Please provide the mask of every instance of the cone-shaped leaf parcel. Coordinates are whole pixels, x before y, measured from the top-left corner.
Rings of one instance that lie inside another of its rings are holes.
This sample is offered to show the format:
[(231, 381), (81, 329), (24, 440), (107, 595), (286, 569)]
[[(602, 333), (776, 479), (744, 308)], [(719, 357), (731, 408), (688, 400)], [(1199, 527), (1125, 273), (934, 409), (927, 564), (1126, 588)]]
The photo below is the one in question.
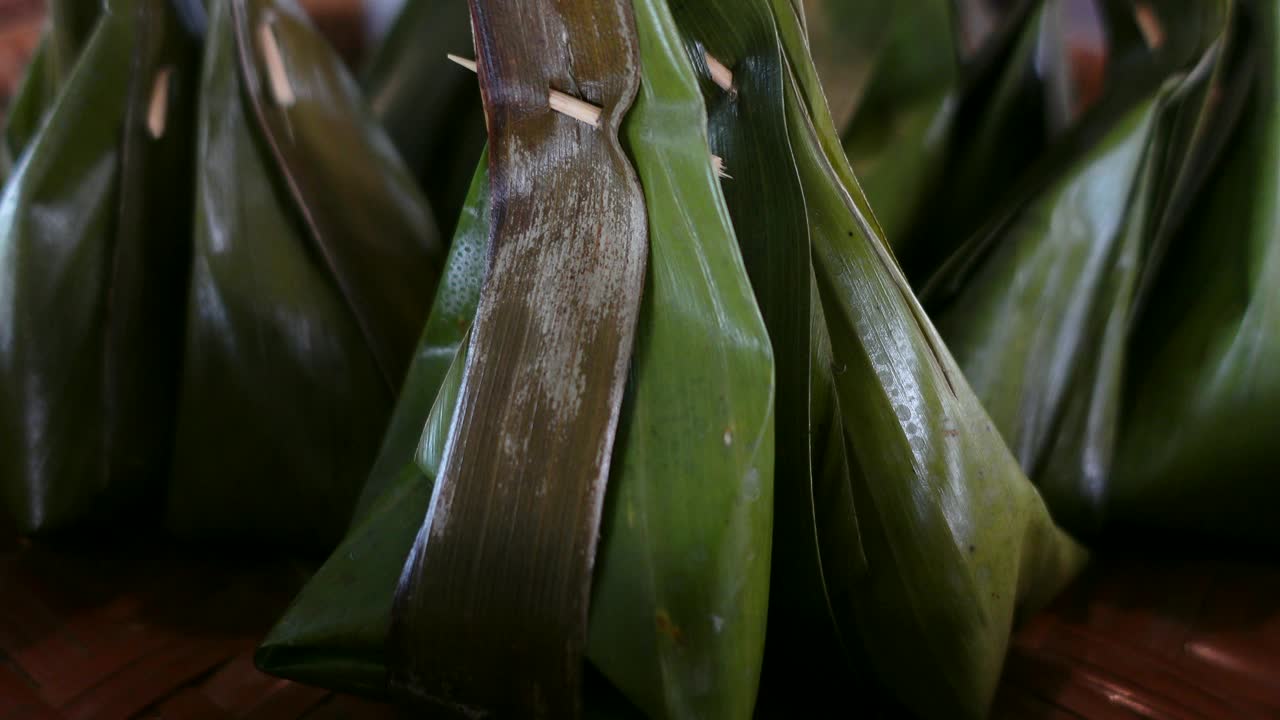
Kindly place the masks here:
[(1116, 473), (1107, 498), (1110, 520), (1221, 535), (1276, 546), (1280, 541), (1273, 510), (1279, 497), (1275, 477), (1280, 464), (1276, 441), (1280, 434), (1280, 233), (1280, 53), (1280, 4), (1260, 2), (1242, 4), (1256, 55), (1256, 71), (1241, 126), (1231, 140), (1223, 162), (1194, 208), (1186, 233), (1170, 245), (1166, 270), (1156, 285), (1135, 336), (1130, 394), (1119, 442)]
[[(1199, 3), (1198, 12), (1175, 16), (1170, 3), (1155, 3), (1149, 13), (1162, 12), (1171, 22), (1162, 55), (1148, 55), (1142, 66), (1130, 67), (1128, 78), (1109, 78), (1126, 92), (1113, 88), (1109, 105), (1127, 104), (1121, 111), (1104, 105), (1099, 114), (1100, 139), (1067, 163), (1047, 188), (995, 220), (991, 229), (973, 239), (944, 266), (927, 288), (940, 328), (973, 386), (1027, 473), (1043, 486), (1056, 516), (1081, 531), (1096, 530), (1110, 470), (1126, 353), (1144, 274), (1154, 270), (1190, 195), (1196, 190), (1236, 116), (1243, 86), (1223, 87), (1224, 68), (1232, 56), (1230, 3)], [(1130, 93), (1145, 92), (1135, 102)]]
[[(196, 43), (164, 0), (109, 0), (93, 29), (0, 196), (0, 498), (19, 531), (67, 528), (96, 513), (100, 517), (138, 509), (140, 499), (156, 499), (162, 490), (171, 445), (182, 304), (190, 230), (190, 143), (198, 58)], [(53, 63), (53, 39), (73, 31), (58, 24), (50, 34), (46, 62)]]
[[(1038, 493), (1022, 473), (909, 288), (876, 227), (861, 211), (865, 204), (846, 164), (843, 154), (829, 151), (834, 133), (797, 17), (788, 2), (772, 2), (788, 64), (785, 80), (788, 129), (803, 188), (812, 239), (815, 271), (832, 344), (833, 379), (843, 421), (864, 569), (845, 584), (848, 595), (832, 595), (831, 603), (841, 635), (859, 665), (870, 669), (909, 708), (922, 717), (984, 717), (993, 696), (1015, 615), (1044, 604), (1079, 568), (1085, 557), (1079, 547), (1054, 525)], [(823, 572), (836, 572), (848, 547), (822, 547)]]
[[(665, 3), (651, 0), (633, 4), (644, 78), (636, 102), (624, 121), (622, 139), (638, 170), (648, 208), (649, 266), (630, 376), (613, 454), (590, 616), (587, 656), (637, 706), (653, 716), (743, 717), (751, 713), (759, 669), (768, 578), (773, 464), (772, 366), (770, 345), (751, 294), (709, 155), (702, 98)], [(387, 646), (394, 587), (438, 475), (462, 377), (465, 352), (454, 363), (428, 418), (419, 403), (418, 426), (425, 424), (416, 473), (407, 471), (390, 483), (297, 600), (258, 653), (258, 663), (270, 671), (314, 683), (379, 694), (387, 693)], [(451, 248), (445, 284), (463, 269), (464, 230), (482, 202), (473, 192)], [(428, 328), (444, 315), (445, 291), (440, 291)], [(465, 266), (478, 285), (480, 268)]]
[(188, 305), (182, 388), (168, 517), (169, 525), (183, 535), (255, 537), (322, 549), (337, 542), (350, 519), (437, 283), (441, 253), (431, 214), (385, 136), (372, 124), (355, 84), (292, 0), (219, 0), (212, 5), (204, 61), (197, 145), (195, 245)]

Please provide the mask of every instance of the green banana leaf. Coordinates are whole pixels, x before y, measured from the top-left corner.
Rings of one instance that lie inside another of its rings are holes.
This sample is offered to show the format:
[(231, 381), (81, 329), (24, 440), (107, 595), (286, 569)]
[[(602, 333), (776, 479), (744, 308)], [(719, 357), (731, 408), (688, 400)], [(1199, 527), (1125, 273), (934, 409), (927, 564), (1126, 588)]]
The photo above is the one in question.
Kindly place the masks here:
[(385, 493), (401, 474), (417, 472), (413, 457), (433, 402), (473, 319), (481, 290), (488, 251), (490, 211), (487, 165), (487, 151), (482, 151), (479, 165), (470, 184), (466, 203), (457, 224), (433, 304), (377, 456), (363, 489), (355, 516), (362, 519), (375, 501)]
[(382, 124), (423, 189), (441, 223), (446, 237), (453, 231), (447, 224), (458, 218), (464, 204), (467, 180), (485, 142), (484, 114), (475, 77), (461, 69), (445, 63), (447, 53), (474, 58), (468, 0), (407, 0), (384, 38), (373, 51), (360, 79), (376, 119)]
[(182, 536), (265, 540), (313, 550), (328, 549), (342, 537), (373, 459), (438, 279), (440, 247), (430, 212), (387, 139), (372, 122), (357, 89), (333, 53), (292, 0), (220, 0), (212, 4), (204, 59), (197, 141), (195, 244), (187, 312), (182, 388), (167, 513), (169, 527)]
[(46, 24), (39, 43), (28, 64), (24, 77), (12, 99), (4, 119), (4, 129), (0, 136), (0, 185), (4, 184), (22, 152), (35, 136), (48, 111), (69, 79), (82, 49), (94, 31), (104, 0), (51, 0), (47, 7)]
[(1170, 242), (1220, 154), (1226, 138), (1231, 138), (1252, 77), (1252, 48), (1238, 49), (1229, 32), (1219, 49), (1220, 61), (1210, 52), (1198, 70), (1213, 66), (1212, 77), (1195, 72), (1179, 85), (1161, 118), (1160, 134), (1153, 145), (1161, 154), (1143, 164), (1145, 176), (1135, 192), (1134, 208), (1145, 208), (1145, 215), (1135, 218), (1128, 229), (1112, 276), (1119, 289), (1108, 289), (1099, 308), (1106, 318), (1097, 322), (1096, 351), (1085, 356), (1070, 383), (1076, 390), (1067, 395), (1051, 449), (1035, 479), (1059, 520), (1081, 533), (1098, 531), (1109, 513), (1106, 498), (1114, 459), (1135, 321), (1151, 297), (1150, 288), (1158, 273)]
[(1275, 440), (1280, 434), (1280, 260), (1276, 207), (1280, 190), (1280, 115), (1275, 112), (1280, 91), (1280, 5), (1259, 2), (1242, 5), (1258, 61), (1245, 114), (1220, 167), (1197, 202), (1186, 231), (1169, 248), (1165, 270), (1157, 280), (1133, 341), (1130, 394), (1126, 401), (1114, 476), (1105, 498), (1110, 523), (1164, 527), (1276, 546), (1276, 526), (1268, 510), (1277, 501)]
[(623, 125), (623, 138), (643, 185), (649, 222), (650, 260), (626, 399), (617, 442), (592, 598), (588, 658), (649, 717), (748, 717), (755, 703), (764, 647), (769, 591), (775, 464), (774, 354), (741, 257), (719, 182), (710, 162), (706, 105), (666, 0), (634, 0), (642, 73), (641, 90)]
[(1037, 472), (1057, 427), (1078, 360), (1095, 351), (1097, 308), (1112, 306), (1126, 281), (1113, 275), (1136, 276), (1139, 258), (1133, 254), (1141, 243), (1127, 238), (1140, 233), (1145, 207), (1130, 212), (1143, 195), (1137, 188), (1149, 174), (1142, 169), (1156, 134), (1156, 120), (1167, 92), (1148, 99), (1119, 122), (1112, 132), (1050, 191), (1026, 208), (1006, 230), (988, 255), (973, 269), (954, 299), (932, 314), (938, 327), (997, 426), (1028, 473)]
[(834, 384), (843, 422), (860, 546), (823, 546), (824, 571), (852, 551), (866, 559), (846, 583), (850, 593), (832, 606), (840, 631), (860, 667), (869, 668), (912, 711), (922, 717), (985, 717), (995, 690), (1015, 615), (1030, 611), (1049, 600), (1082, 567), (1084, 551), (1054, 525), (1038, 493), (1022, 473), (906, 283), (885, 242), (854, 199), (860, 188), (842, 182), (835, 166), (848, 160), (818, 137), (835, 135), (799, 23), (786, 0), (774, 0), (773, 7), (789, 67), (785, 79), (789, 136), (803, 187), (823, 309), (830, 329)]
[[(5, 512), (21, 532), (67, 529), (88, 520), (114, 520), (148, 511), (162, 493), (170, 451), (181, 335), (181, 299), (184, 291), (191, 217), (190, 154), (198, 48), (164, 0), (110, 0), (0, 197), (0, 456), (0, 492)], [(48, 63), (64, 28), (60, 21), (50, 36)]]
[[(979, 237), (944, 267), (925, 292), (945, 283), (949, 288), (929, 300), (941, 331), (981, 399), (1027, 473), (1040, 484), (1059, 521), (1080, 532), (1096, 532), (1100, 522), (1100, 495), (1109, 475), (1124, 358), (1141, 278), (1158, 259), (1186, 196), (1198, 187), (1199, 168), (1213, 160), (1212, 137), (1229, 134), (1234, 112), (1217, 112), (1227, 94), (1220, 91), (1220, 60), (1228, 50), (1231, 5), (1220, 2), (1206, 24), (1192, 27), (1208, 41), (1194, 66), (1178, 72), (1118, 120), (1100, 142), (1072, 164), (1057, 182), (985, 237)], [(1201, 130), (1213, 115), (1218, 131)]]
[(938, 243), (927, 238), (944, 233), (965, 241), (1010, 202), (1025, 203), (1029, 195), (1045, 192), (1067, 166), (1097, 144), (1123, 116), (1158, 91), (1168, 76), (1191, 68), (1222, 30), (1223, 3), (1194, 0), (1161, 0), (1143, 5), (1148, 16), (1162, 23), (1160, 46), (1151, 47), (1139, 27), (1134, 4), (1091, 0), (1046, 0), (1030, 18), (990, 97), (985, 99), (964, 141), (957, 144), (949, 169), (940, 182), (934, 212), (915, 231), (929, 246), (919, 248), (920, 257), (908, 265), (920, 269), (921, 281), (957, 248), (958, 242)]
[[(810, 11), (821, 10), (822, 20), (814, 19), (813, 28), (834, 25), (826, 34), (810, 36), (816, 59), (830, 57), (835, 43), (841, 56), (818, 65), (837, 128), (844, 132), (844, 147), (890, 242), (900, 250), (906, 241), (911, 223), (927, 202), (927, 193), (941, 172), (951, 143), (950, 128), (960, 103), (962, 78), (951, 0), (878, 0), (872, 3), (841, 0), (805, 3)], [(855, 102), (846, 99), (842, 75), (859, 66), (865, 67), (866, 85)], [(874, 33), (879, 42), (866, 42), (861, 36)]]
[(807, 35), (837, 132), (843, 135), (844, 147), (896, 252), (911, 258), (921, 242), (936, 243), (935, 237), (920, 238), (913, 231), (925, 209), (932, 206), (937, 184), (947, 168), (957, 139), (963, 139), (963, 107), (981, 98), (993, 64), (1024, 20), (1030, 2), (1004, 2), (993, 8), (990, 3), (952, 0), (805, 0), (805, 9), (812, 18)]
[[(632, 370), (615, 450), (592, 602), (587, 656), (638, 706), (652, 715), (741, 717), (750, 714), (759, 670), (769, 566), (769, 533), (773, 443), (771, 350), (745, 275), (710, 162), (706, 137), (696, 131), (706, 119), (695, 81), (664, 3), (647, 0), (635, 4), (644, 78), (641, 93), (623, 125), (624, 137), (644, 187), (650, 222), (650, 273), (640, 315)], [(266, 671), (321, 685), (376, 695), (387, 693), (386, 647), (395, 585), (439, 471), (457, 397), (464, 354), (455, 361), (426, 423), (416, 476), (398, 475), (305, 589), (260, 649), (256, 660)], [(444, 277), (453, 278), (462, 224)], [(473, 195), (464, 216), (475, 219), (480, 201)], [(460, 264), (456, 267), (479, 282), (479, 268)], [(432, 321), (445, 301), (441, 291)]]
[[(471, 183), (467, 203), (459, 220), (428, 320), (349, 531), (338, 548), (321, 567), (263, 643), (255, 661), (266, 671), (325, 687), (377, 697), (387, 693), (385, 647), (390, 629), (392, 595), (410, 548), (426, 513), (458, 396), (468, 335), (483, 281), (490, 222), (487, 159), (484, 155)], [(424, 471), (415, 459), (420, 440), (430, 447), (431, 462)]]

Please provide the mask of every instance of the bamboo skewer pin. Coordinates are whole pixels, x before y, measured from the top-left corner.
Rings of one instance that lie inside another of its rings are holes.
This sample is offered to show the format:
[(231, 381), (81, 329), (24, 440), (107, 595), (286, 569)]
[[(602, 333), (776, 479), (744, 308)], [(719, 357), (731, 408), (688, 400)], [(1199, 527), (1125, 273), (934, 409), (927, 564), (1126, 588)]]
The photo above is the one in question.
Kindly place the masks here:
[[(553, 110), (598, 128), (602, 109), (596, 106), (557, 90), (551, 89), (549, 93), (549, 106)], [(448, 59), (458, 65), (474, 73), (478, 71), (477, 62), (452, 54), (447, 54)], [(719, 178), (733, 179), (725, 170), (725, 163), (719, 156), (711, 155), (713, 167)], [(717, 62), (718, 66), (728, 74), (728, 70)], [(731, 73), (728, 81), (731, 85)]]
[(155, 77), (148, 107), (146, 124), (148, 131), (153, 139), (159, 139), (164, 135), (166, 127), (170, 78), (173, 67), (165, 66), (158, 71)]
[(1135, 18), (1145, 42), (1150, 50), (1159, 50), (1164, 43), (1165, 34), (1161, 21), (1152, 7), (1146, 1), (1140, 0), (1134, 6)]
[[(599, 127), (600, 117), (602, 112), (601, 108), (557, 90), (550, 89), (548, 98), (549, 106), (556, 111), (597, 128)], [(477, 72), (477, 62), (452, 54), (447, 54), (448, 59), (457, 64), (473, 72)]]
[(704, 51), (704, 58), (713, 81), (726, 92), (736, 96), (736, 90), (733, 84), (733, 74), (724, 64), (708, 53)]
[(724, 179), (734, 179), (726, 172), (724, 160), (719, 155), (711, 155), (712, 161), (712, 165), (717, 176)]
[(296, 103), (296, 97), (287, 73), (282, 55), (270, 20), (265, 20), (258, 27), (258, 34), (266, 66), (270, 88), (273, 96), (277, 104), (286, 108), (290, 107)]

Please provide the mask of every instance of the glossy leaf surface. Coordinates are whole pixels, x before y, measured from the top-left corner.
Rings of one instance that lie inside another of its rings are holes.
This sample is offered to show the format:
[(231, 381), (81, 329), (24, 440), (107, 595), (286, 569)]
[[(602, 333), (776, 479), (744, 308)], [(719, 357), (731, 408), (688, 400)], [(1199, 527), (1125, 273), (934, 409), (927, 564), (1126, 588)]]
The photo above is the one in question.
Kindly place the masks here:
[(748, 280), (719, 184), (712, 166), (705, 128), (706, 112), (698, 83), (665, 0), (634, 1), (643, 77), (640, 92), (623, 125), (623, 137), (644, 188), (650, 240), (649, 272), (614, 459), (593, 593), (588, 655), (594, 665), (650, 717), (748, 717), (754, 706), (764, 644), (769, 582), (774, 465), (773, 353)]
[(486, 152), (470, 184), (466, 205), (459, 218), (436, 295), (377, 457), (363, 490), (356, 516), (362, 517), (374, 501), (385, 492), (401, 472), (413, 472), (414, 454), (421, 436), (423, 424), (437, 395), (442, 380), (452, 364), (463, 337), (473, 320), (483, 282), (489, 244), (490, 210)]
[[(860, 547), (823, 546), (824, 570), (840, 567), (825, 560), (860, 551), (865, 558), (865, 574), (858, 567), (845, 603), (832, 606), (842, 635), (897, 698), (922, 717), (984, 717), (999, 677), (1014, 615), (1045, 603), (1076, 573), (1085, 559), (1082, 550), (1053, 524), (1038, 493), (1022, 473), (911, 292), (874, 226), (861, 214), (853, 189), (842, 184), (832, 164), (846, 162), (842, 155), (824, 152), (812, 114), (827, 112), (819, 96), (805, 95), (789, 74), (787, 105), (790, 135), (804, 191), (822, 305), (831, 333), (833, 378), (847, 441)], [(773, 2), (790, 64), (802, 67), (811, 63), (797, 26), (782, 0)]]
[(1270, 511), (1276, 498), (1276, 437), (1280, 437), (1277, 408), (1280, 399), (1280, 307), (1276, 290), (1280, 279), (1280, 230), (1277, 209), (1280, 174), (1280, 116), (1275, 112), (1280, 91), (1280, 56), (1276, 49), (1280, 10), (1273, 2), (1247, 5), (1259, 61), (1244, 119), (1217, 172), (1193, 211), (1186, 234), (1170, 248), (1165, 275), (1158, 281), (1134, 341), (1133, 385), (1119, 445), (1116, 473), (1110, 492), (1110, 520), (1215, 534), (1274, 545), (1277, 537)]
[[(168, 524), (182, 535), (265, 539), (308, 548), (331, 547), (348, 524), (437, 281), (439, 247), (429, 213), (384, 136), (370, 124), (357, 91), (336, 58), (289, 0), (224, 0), (213, 5), (206, 47), (198, 139), (196, 230), (177, 443), (168, 506)], [(292, 104), (268, 92), (265, 35), (271, 33), (293, 95)]]
[[(112, 0), (0, 198), (0, 452), (0, 480), (6, 512), (24, 532), (68, 528), (96, 515), (135, 512), (159, 498), (169, 457), (190, 215), (189, 154), (196, 54), (194, 43), (161, 0)], [(150, 116), (153, 105), (159, 112), (159, 133)]]
[[(1109, 475), (1126, 347), (1144, 273), (1154, 270), (1183, 204), (1204, 176), (1196, 167), (1212, 161), (1216, 134), (1229, 134), (1234, 116), (1232, 94), (1218, 83), (1221, 56), (1227, 52), (1228, 3), (1221, 3), (1212, 19), (1218, 35), (1198, 26), (1182, 31), (1181, 52), (1197, 62), (1170, 76), (1163, 86), (1120, 117), (1088, 153), (1071, 162), (1051, 187), (961, 250), (931, 282), (939, 325), (978, 394), (1027, 472), (1043, 486), (1059, 519), (1084, 532), (1097, 531), (1102, 497)], [(1150, 76), (1167, 71), (1172, 61), (1163, 59), (1116, 71), (1130, 90), (1150, 83)], [(1197, 56), (1189, 54), (1198, 35), (1210, 42)]]
[[(762, 695), (771, 695), (770, 684), (781, 693), (786, 684), (769, 680), (789, 673), (789, 662), (803, 660), (809, 622), (830, 627), (823, 613), (813, 515), (810, 430), (810, 347), (811, 315), (809, 245), (803, 205), (786, 136), (785, 119), (781, 112), (782, 67), (776, 32), (767, 4), (759, 1), (671, 4), (671, 8), (688, 54), (698, 69), (708, 112), (707, 124), (712, 152), (724, 159), (732, 179), (721, 184), (745, 265), (774, 349), (777, 389), (773, 552), (768, 633)], [(713, 82), (706, 64), (707, 53), (733, 72), (733, 90), (728, 92)]]

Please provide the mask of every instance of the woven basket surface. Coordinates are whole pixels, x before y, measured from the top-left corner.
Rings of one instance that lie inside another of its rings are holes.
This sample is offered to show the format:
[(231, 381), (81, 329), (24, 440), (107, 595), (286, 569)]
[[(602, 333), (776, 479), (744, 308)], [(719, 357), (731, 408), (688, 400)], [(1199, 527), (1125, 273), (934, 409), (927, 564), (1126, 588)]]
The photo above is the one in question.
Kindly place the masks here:
[(130, 718), (177, 720), (280, 720), (396, 717), (390, 708), (265, 676), (253, 667), (250, 657), (253, 647), (290, 599), (307, 574), (301, 566), (283, 561), (241, 557), (229, 559), (208, 552), (168, 546), (161, 541), (139, 541), (93, 547), (82, 539), (65, 549), (14, 539), (0, 553), (0, 720), (112, 720)]
[(994, 715), (1001, 719), (1038, 718), (1137, 719), (1170, 720), (1280, 718), (1280, 566), (1267, 560), (1223, 560), (1227, 552), (1199, 555), (1181, 549), (1155, 548), (1148, 552), (1104, 555), (1095, 568), (1066, 591), (1051, 608), (1025, 622), (1012, 645)]

